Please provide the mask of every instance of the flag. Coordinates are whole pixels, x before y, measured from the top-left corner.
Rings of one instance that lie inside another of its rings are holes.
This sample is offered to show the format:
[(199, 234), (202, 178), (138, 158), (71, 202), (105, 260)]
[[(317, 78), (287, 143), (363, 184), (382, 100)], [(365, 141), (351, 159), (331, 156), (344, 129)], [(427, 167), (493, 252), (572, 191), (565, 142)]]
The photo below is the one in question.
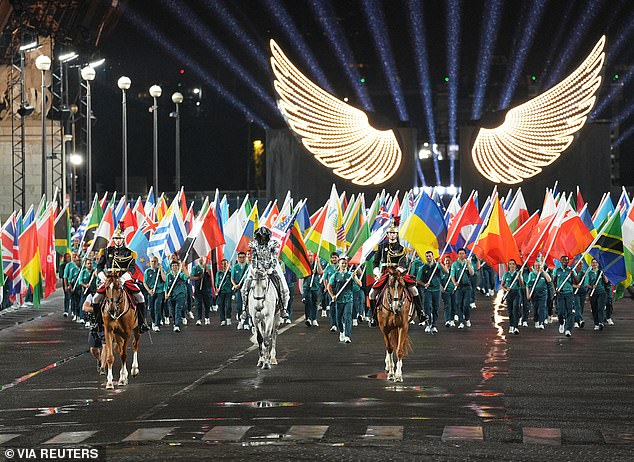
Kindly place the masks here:
[[(103, 214), (103, 210), (104, 212), (107, 204), (107, 200), (108, 192), (106, 191), (103, 196), (101, 200), (99, 200), (99, 204)], [(98, 197), (96, 193), (95, 195), (96, 199)], [(112, 199), (114, 199), (114, 194), (113, 197)]]
[(523, 260), (524, 261), (528, 260), (527, 264), (531, 267), (536, 259), (538, 251), (536, 251), (531, 254), (533, 248), (529, 246), (530, 237), (532, 236), (535, 231), (540, 218), (538, 212), (534, 212), (516, 231), (513, 232), (513, 236), (517, 245)]
[(439, 256), (440, 250), (445, 246), (447, 235), (447, 231), (443, 213), (435, 202), (425, 194), (422, 194), (413, 212), (402, 226), (399, 233), (401, 238), (407, 240), (421, 257), (428, 251), (432, 251), (435, 257)]
[(582, 196), (579, 186), (577, 186), (576, 191), (577, 189), (576, 198), (576, 209), (579, 214), (586, 204)]
[(83, 238), (82, 242), (88, 244), (88, 245), (92, 244), (97, 228), (101, 222), (103, 217), (103, 210), (98, 201), (97, 196), (95, 196), (91, 210), (89, 214), (90, 215)]
[(86, 255), (90, 254), (91, 251), (98, 252), (109, 245), (115, 230), (114, 219), (114, 213), (111, 204), (108, 204), (104, 213), (103, 218), (95, 234), (94, 240), (87, 250)]
[(454, 246), (463, 247), (473, 230), (475, 225), (483, 223), (473, 197), (473, 194), (459, 210), (451, 221), (447, 232), (448, 238), (448, 244)]
[(305, 278), (312, 274), (311, 264), (308, 257), (307, 249), (303, 240), (300, 227), (296, 220), (293, 218), (289, 234), (284, 243), (280, 253), (280, 259), (285, 265), (289, 269), (299, 278)]
[(157, 228), (150, 238), (147, 252), (149, 256), (157, 256), (159, 260), (163, 260), (167, 253), (172, 254), (179, 250), (185, 240), (187, 234), (183, 223), (182, 216), (178, 203), (178, 196), (176, 196)]
[(138, 226), (136, 215), (129, 206), (126, 204), (124, 212), (119, 222), (119, 227), (121, 227), (123, 231), (126, 245), (129, 245), (133, 238), (136, 233)]
[(517, 263), (521, 261), (518, 248), (505, 218), (500, 201), (496, 197), (488, 224), (484, 229), (473, 249), (473, 253), (486, 262), (493, 268), (499, 264), (506, 264), (510, 259), (514, 259)]
[(148, 250), (149, 242), (148, 233), (143, 232), (143, 226), (135, 233), (127, 247), (133, 251), (137, 254), (136, 260), (136, 264), (138, 269), (140, 273), (144, 273), (149, 265)]
[(269, 209), (264, 212), (262, 217), (264, 221), (264, 226), (271, 229), (278, 220), (278, 215), (279, 217), (280, 212), (277, 205), (277, 200), (275, 200), (271, 207), (266, 207)]
[(311, 224), (310, 219), (310, 215), (308, 211), (308, 208), (304, 200), (298, 212), (296, 219), (301, 229), (302, 235), (305, 235), (306, 230), (310, 228)]
[(238, 209), (225, 221), (223, 226), (224, 236), (226, 243), (224, 249), (224, 254), (228, 256), (232, 259), (237, 251), (245, 229), (249, 220), (250, 210), (247, 210), (248, 200), (248, 194), (244, 199), (239, 209)]
[(615, 210), (614, 206), (610, 197), (610, 193), (607, 193), (602, 200), (595, 213), (593, 216), (593, 220), (594, 228), (598, 230), (601, 229), (608, 218)]
[(627, 272), (624, 254), (624, 247), (621, 222), (619, 213), (613, 213), (608, 219), (608, 221), (600, 233), (598, 238), (592, 247), (589, 252), (598, 262), (603, 273), (607, 277), (611, 284), (616, 285), (627, 279)]
[(7, 278), (12, 279), (13, 271), (13, 251), (15, 228), (15, 212), (12, 212), (6, 221), (2, 226), (0, 236), (2, 256), (1, 260), (2, 268), (1, 270)]
[(22, 211), (17, 212), (13, 225), (13, 241), (12, 264), (12, 282), (11, 295), (14, 300), (19, 296), (21, 297), (24, 289), (26, 293), (26, 288), (24, 284), (22, 284), (22, 277), (21, 273), (22, 269), (20, 258), (20, 254), (19, 237), (21, 233), (23, 223), (22, 220)]
[(43, 298), (46, 298), (55, 291), (57, 282), (56, 267), (56, 257), (54, 233), (54, 212), (57, 206), (55, 201), (48, 206), (43, 214), (36, 220), (36, 224), (38, 240), (38, 250), (40, 257), (41, 272), (44, 285), (44, 291)]
[(55, 236), (55, 248), (58, 255), (62, 256), (71, 252), (70, 219), (70, 215), (68, 206), (64, 207), (55, 220), (54, 228)]
[[(459, 213), (461, 207), (457, 196), (453, 196), (448, 206), (444, 216), (445, 221), (448, 227), (452, 219)], [(476, 209), (477, 212), (477, 206)]]
[[(351, 264), (362, 264), (362, 259), (361, 250), (364, 243), (370, 238), (371, 234), (369, 226), (367, 221), (361, 225), (358, 233), (353, 239), (351, 244), (346, 254), (351, 258)], [(383, 235), (381, 235), (381, 229), (376, 232), (378, 233), (377, 237), (379, 241), (383, 239)]]
[(351, 243), (357, 235), (362, 225), (365, 221), (364, 214), (364, 198), (362, 194), (352, 201), (352, 197), (349, 207), (350, 211), (347, 218), (348, 218), (344, 225), (345, 238), (346, 243)]
[(622, 233), (624, 256), (626, 271), (626, 279), (617, 285), (615, 293), (615, 298), (621, 298), (625, 289), (630, 286), (631, 286), (634, 281), (633, 274), (634, 276), (634, 207), (632, 207), (627, 214), (625, 219), (622, 224)]
[(155, 207), (156, 203), (153, 189), (153, 185), (149, 191), (144, 206), (144, 215), (149, 216), (153, 218), (155, 218)]
[[(392, 223), (388, 221), (381, 227), (375, 231), (370, 233), (367, 239), (365, 239), (360, 248), (355, 254), (352, 260), (361, 264), (369, 260), (376, 250), (378, 245), (384, 240), (388, 229)], [(365, 233), (365, 229), (360, 232)]]
[(193, 227), (194, 223), (194, 212), (193, 208), (194, 206), (194, 202), (192, 201), (189, 208), (186, 213), (184, 217), (184, 225), (187, 232), (188, 233), (190, 232)]
[[(165, 194), (161, 194), (155, 208), (155, 215), (158, 222), (159, 222), (164, 218), (167, 213), (168, 209), (164, 195)], [(175, 199), (178, 199), (178, 195), (177, 195)], [(171, 204), (174, 205), (174, 203)]]
[(630, 209), (631, 203), (626, 191), (625, 187), (622, 187), (622, 192), (617, 203), (617, 209), (620, 210), (621, 222), (623, 223)]
[(529, 217), (529, 214), (521, 188), (519, 188), (506, 214), (506, 218), (511, 232), (515, 232)]
[(590, 231), (586, 226), (577, 213), (573, 211), (568, 211), (563, 220), (556, 230), (553, 243), (549, 246), (549, 250), (546, 256), (546, 261), (553, 264), (555, 259), (560, 259), (561, 256), (566, 255), (571, 259), (575, 256), (583, 253), (592, 242), (593, 237)]
[(119, 222), (123, 217), (125, 213), (127, 204), (125, 196), (122, 196), (117, 205), (113, 210), (114, 224), (115, 227), (117, 227)]
[(35, 221), (32, 221), (18, 238), (18, 242), (20, 250), (20, 256), (21, 276), (28, 285), (31, 286), (33, 293), (33, 300), (34, 306), (39, 307), (40, 301), (42, 297), (42, 282), (41, 263), (38, 244), (37, 229)]

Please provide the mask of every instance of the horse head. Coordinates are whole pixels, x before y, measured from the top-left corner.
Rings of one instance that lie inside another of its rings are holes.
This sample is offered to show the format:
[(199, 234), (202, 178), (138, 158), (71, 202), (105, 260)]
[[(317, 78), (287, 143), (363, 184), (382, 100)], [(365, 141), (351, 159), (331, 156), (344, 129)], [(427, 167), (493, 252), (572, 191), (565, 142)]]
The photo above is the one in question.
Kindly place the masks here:
[(125, 311), (127, 304), (126, 295), (120, 280), (116, 275), (111, 275), (106, 279), (105, 284), (106, 289), (105, 292), (105, 301), (104, 301), (106, 313), (113, 319), (119, 319)]
[(254, 270), (252, 278), (252, 282), (251, 293), (255, 304), (255, 308), (259, 311), (263, 308), (265, 300), (266, 294), (267, 294), (270, 282), (270, 279), (268, 275), (265, 270), (259, 268)]
[(406, 285), (402, 275), (398, 269), (391, 266), (388, 270), (389, 277), (387, 284), (385, 297), (387, 298), (387, 305), (392, 312), (396, 313), (400, 312), (407, 298), (406, 289)]

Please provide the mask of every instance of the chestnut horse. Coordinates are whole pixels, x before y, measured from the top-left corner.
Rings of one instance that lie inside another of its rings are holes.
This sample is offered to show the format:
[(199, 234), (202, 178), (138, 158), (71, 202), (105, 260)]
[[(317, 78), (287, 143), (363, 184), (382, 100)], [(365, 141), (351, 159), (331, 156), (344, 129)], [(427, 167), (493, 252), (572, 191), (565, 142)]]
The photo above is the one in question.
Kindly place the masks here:
[(378, 323), (383, 336), (386, 347), (385, 368), (387, 375), (387, 379), (396, 382), (402, 382), (402, 360), (411, 349), (411, 343), (408, 337), (409, 318), (412, 301), (401, 273), (396, 268), (388, 268), (389, 275), (388, 280), (380, 295), (377, 305), (377, 313)]
[(134, 336), (132, 343), (133, 353), (133, 360), (130, 372), (133, 378), (139, 374), (138, 359), (138, 348), (140, 337), (138, 322), (134, 307), (130, 297), (125, 291), (117, 274), (108, 277), (105, 283), (106, 287), (102, 312), (105, 339), (104, 350), (104, 356), (108, 365), (106, 389), (114, 389), (112, 369), (114, 361), (113, 349), (115, 345), (121, 361), (121, 367), (118, 385), (123, 386), (128, 385), (128, 372), (126, 363), (127, 357), (127, 350), (132, 332)]

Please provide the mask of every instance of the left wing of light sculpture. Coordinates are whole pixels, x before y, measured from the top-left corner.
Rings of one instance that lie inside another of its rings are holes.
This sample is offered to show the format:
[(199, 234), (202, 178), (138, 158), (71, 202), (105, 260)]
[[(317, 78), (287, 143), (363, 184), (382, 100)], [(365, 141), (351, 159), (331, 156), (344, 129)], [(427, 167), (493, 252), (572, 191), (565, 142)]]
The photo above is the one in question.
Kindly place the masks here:
[(285, 55), (275, 41), (271, 39), (270, 44), (272, 54), (271, 65), (275, 76), (274, 87), (279, 97), (278, 105), (289, 127), (301, 140), (303, 145), (320, 163), (329, 168), (338, 176), (359, 185), (382, 184), (394, 175), (402, 162), (402, 152), (393, 130), (380, 131), (370, 126), (367, 115), (362, 111), (343, 102), (319, 87), (299, 71)]
[(605, 58), (604, 48), (606, 39), (603, 35), (592, 51), (578, 68), (560, 83), (529, 101), (508, 111), (502, 124), (494, 129), (480, 128), (472, 149), (472, 156), (475, 166), (481, 174), (492, 182), (499, 183), (516, 184), (541, 172), (543, 167), (555, 161), (572, 143), (574, 133), (583, 127), (596, 100), (596, 94), (601, 83), (601, 71)]

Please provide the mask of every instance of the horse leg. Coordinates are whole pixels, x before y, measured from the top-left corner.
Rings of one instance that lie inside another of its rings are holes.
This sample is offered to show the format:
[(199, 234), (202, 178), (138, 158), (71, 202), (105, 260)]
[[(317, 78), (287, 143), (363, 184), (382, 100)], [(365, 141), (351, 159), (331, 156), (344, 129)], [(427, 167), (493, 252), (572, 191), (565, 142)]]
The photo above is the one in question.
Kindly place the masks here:
[(389, 337), (390, 333), (383, 331), (384, 342), (386, 347), (385, 368), (387, 375), (387, 379), (392, 380), (394, 376), (394, 366), (392, 356), (392, 352), (393, 352)]
[(119, 353), (121, 361), (121, 367), (119, 379), (118, 384), (120, 386), (124, 386), (128, 384), (127, 356), (127, 350), (128, 338), (124, 339), (119, 339), (118, 341)]
[[(263, 360), (262, 369), (271, 369), (271, 337), (268, 333), (263, 339)], [(274, 318), (271, 322), (275, 322)]]
[(271, 365), (278, 365), (278, 363), (276, 357), (276, 347), (277, 333), (277, 329), (275, 328), (274, 327), (272, 336), (271, 353)]
[(108, 366), (107, 379), (106, 389), (114, 389), (113, 378), (113, 374), (112, 370), (114, 362), (113, 345), (113, 341), (112, 334), (107, 328), (105, 331), (105, 337), (106, 341), (103, 347), (104, 349), (104, 356), (106, 360)]
[(394, 377), (394, 382), (403, 382), (402, 371), (402, 359), (404, 355), (404, 348), (403, 343), (404, 337), (402, 328), (397, 328), (397, 335), (398, 341), (397, 339), (396, 358), (397, 359), (396, 366), (396, 371)]
[(138, 349), (140, 337), (139, 330), (138, 328), (134, 328), (134, 336), (132, 344), (133, 352), (133, 360), (130, 375), (134, 377), (138, 376), (139, 372), (138, 357)]
[(259, 329), (259, 325), (254, 325), (254, 329), (256, 329), (257, 333), (257, 338), (259, 355), (259, 359), (256, 367), (262, 367), (264, 362), (263, 351), (263, 339)]

